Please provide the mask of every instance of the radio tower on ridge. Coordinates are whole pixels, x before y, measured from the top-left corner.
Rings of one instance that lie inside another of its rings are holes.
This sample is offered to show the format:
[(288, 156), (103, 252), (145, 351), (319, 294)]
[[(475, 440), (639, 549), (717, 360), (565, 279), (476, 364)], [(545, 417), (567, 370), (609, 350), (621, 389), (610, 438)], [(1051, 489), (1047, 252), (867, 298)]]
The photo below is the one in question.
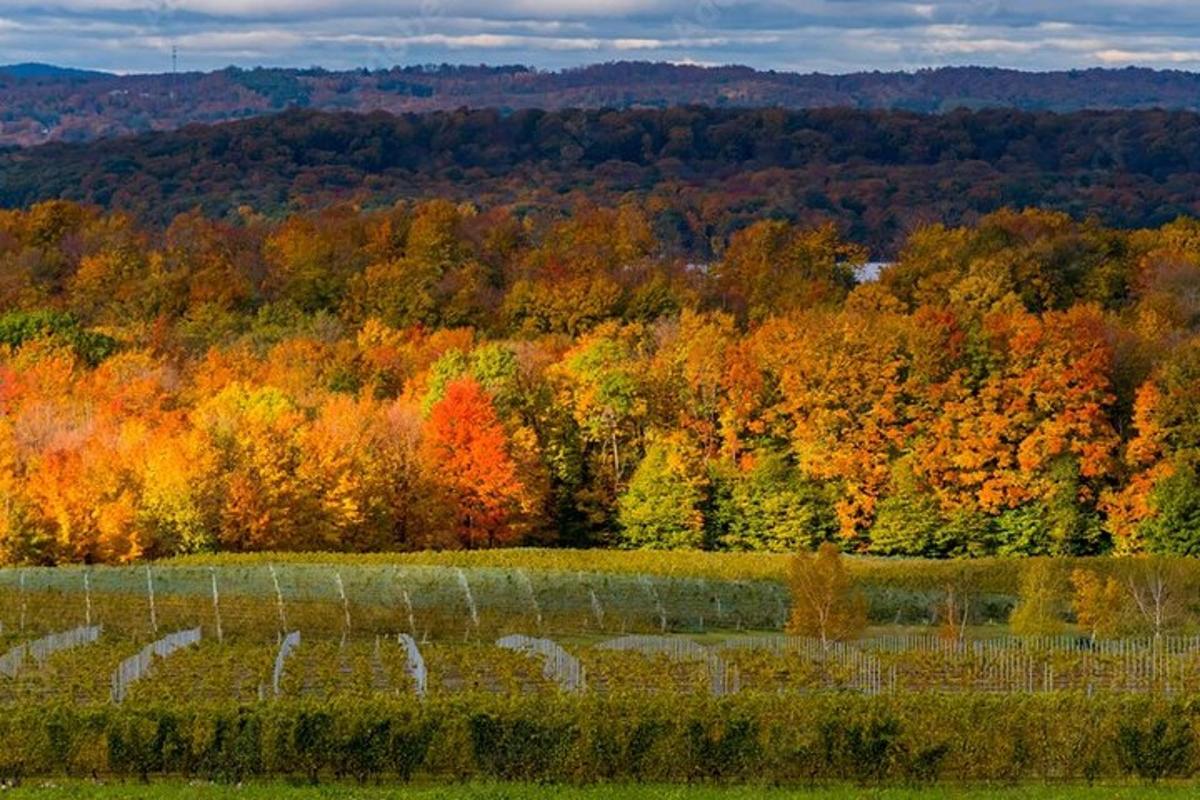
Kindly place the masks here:
[(177, 50), (177, 45), (173, 44), (171, 52), (171, 83), (170, 98), (173, 103), (176, 100), (178, 55)]

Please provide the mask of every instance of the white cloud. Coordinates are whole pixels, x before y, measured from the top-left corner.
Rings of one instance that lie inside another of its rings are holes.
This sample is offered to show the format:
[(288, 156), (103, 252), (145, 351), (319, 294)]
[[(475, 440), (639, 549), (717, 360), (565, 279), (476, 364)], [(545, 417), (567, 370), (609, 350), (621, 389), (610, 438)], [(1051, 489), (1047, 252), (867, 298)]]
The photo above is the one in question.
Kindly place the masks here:
[(1200, 4), (1192, 0), (1105, 0), (1068, 4), (1051, 0), (508, 0), (359, 0), (353, 4), (329, 0), (0, 0), (0, 61), (32, 59), (119, 70), (165, 70), (163, 53), (178, 44), (182, 65), (192, 69), (221, 67), (230, 62), (279, 65), (380, 66), (380, 61), (518, 61), (546, 68), (623, 58), (751, 64), (758, 67), (835, 72), (922, 67), (951, 63), (989, 64), (1025, 68), (1061, 68), (1133, 63), (1160, 66), (1200, 64)]
[(1107, 49), (1096, 51), (1095, 56), (1099, 62), (1109, 65), (1116, 64), (1200, 64), (1200, 49), (1167, 51)]

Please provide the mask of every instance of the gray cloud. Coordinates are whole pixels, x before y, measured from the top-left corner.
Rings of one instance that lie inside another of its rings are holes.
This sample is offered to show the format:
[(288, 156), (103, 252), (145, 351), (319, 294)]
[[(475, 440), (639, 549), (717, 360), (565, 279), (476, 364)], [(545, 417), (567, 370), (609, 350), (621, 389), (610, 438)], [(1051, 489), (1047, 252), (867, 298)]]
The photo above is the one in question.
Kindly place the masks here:
[(23, 0), (0, 0), (0, 62), (34, 60), (121, 71), (162, 71), (168, 67), (171, 45), (178, 45), (183, 69), (211, 69), (231, 64), (378, 68), (396, 63), (460, 62), (521, 63), (548, 68), (627, 58), (715, 63), (743, 63), (762, 68), (838, 72), (872, 69), (906, 69), (947, 64), (983, 64), (1035, 69), (1133, 65), (1200, 69), (1200, 4), (1190, 0), (1107, 0), (1074, 4), (1040, 0), (952, 0), (948, 2), (903, 2), (899, 0), (510, 0), (501, 7), (485, 0), (365, 0), (351, 4), (318, 0), (59, 0), (36, 4)]

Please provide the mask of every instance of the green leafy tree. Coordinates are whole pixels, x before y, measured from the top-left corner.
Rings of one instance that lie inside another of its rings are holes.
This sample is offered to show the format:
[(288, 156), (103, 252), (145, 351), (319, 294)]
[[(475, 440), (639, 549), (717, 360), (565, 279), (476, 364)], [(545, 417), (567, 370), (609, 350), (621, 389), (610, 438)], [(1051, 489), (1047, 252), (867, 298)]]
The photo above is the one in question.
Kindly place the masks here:
[(745, 472), (735, 469), (717, 470), (712, 516), (715, 540), (719, 547), (730, 550), (760, 550), (790, 552), (811, 549), (836, 536), (838, 526), (831, 488), (801, 476), (782, 453), (768, 452), (757, 458), (751, 469)]
[(869, 552), (880, 555), (934, 557), (958, 556), (973, 552), (987, 552), (993, 539), (990, 520), (982, 514), (966, 508), (944, 513), (936, 499), (920, 482), (905, 458), (893, 466), (892, 492), (878, 504), (874, 522), (869, 532), (870, 539)]
[(1152, 513), (1139, 527), (1138, 531), (1148, 550), (1157, 554), (1184, 556), (1200, 556), (1200, 480), (1190, 466), (1178, 467), (1168, 476), (1157, 483), (1150, 494), (1149, 503)]
[(628, 547), (662, 549), (699, 548), (705, 545), (705, 522), (702, 507), (705, 500), (707, 485), (696, 450), (676, 436), (650, 446), (618, 502), (618, 519), (621, 529), (621, 543)]
[(1063, 574), (1054, 560), (1047, 558), (1038, 558), (1028, 561), (1022, 572), (1018, 602), (1010, 618), (1010, 625), (1014, 633), (1025, 636), (1053, 635), (1062, 631), (1064, 627), (1060, 612), (1066, 601), (1066, 588)]

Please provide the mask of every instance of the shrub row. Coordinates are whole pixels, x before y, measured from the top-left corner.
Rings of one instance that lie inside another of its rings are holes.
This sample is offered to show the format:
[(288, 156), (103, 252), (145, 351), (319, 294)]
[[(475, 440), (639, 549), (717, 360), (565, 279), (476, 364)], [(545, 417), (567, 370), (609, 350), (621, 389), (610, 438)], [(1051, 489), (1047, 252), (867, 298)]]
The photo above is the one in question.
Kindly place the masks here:
[(581, 783), (606, 780), (690, 782), (713, 781), (797, 784), (828, 780), (874, 782), (992, 781), (1186, 777), (1200, 773), (1200, 754), (1194, 746), (1200, 722), (1200, 698), (1067, 694), (1012, 695), (946, 694), (878, 696), (827, 693), (791, 696), (742, 694), (732, 698), (684, 697), (459, 696), (420, 703), (397, 697), (369, 704), (295, 701), (236, 706), (30, 707), (11, 709), (0, 718), (0, 779), (14, 781), (33, 776), (88, 775), (140, 778), (164, 774), (232, 781), (261, 776), (291, 776), (312, 781), (335, 779), (484, 778)]

